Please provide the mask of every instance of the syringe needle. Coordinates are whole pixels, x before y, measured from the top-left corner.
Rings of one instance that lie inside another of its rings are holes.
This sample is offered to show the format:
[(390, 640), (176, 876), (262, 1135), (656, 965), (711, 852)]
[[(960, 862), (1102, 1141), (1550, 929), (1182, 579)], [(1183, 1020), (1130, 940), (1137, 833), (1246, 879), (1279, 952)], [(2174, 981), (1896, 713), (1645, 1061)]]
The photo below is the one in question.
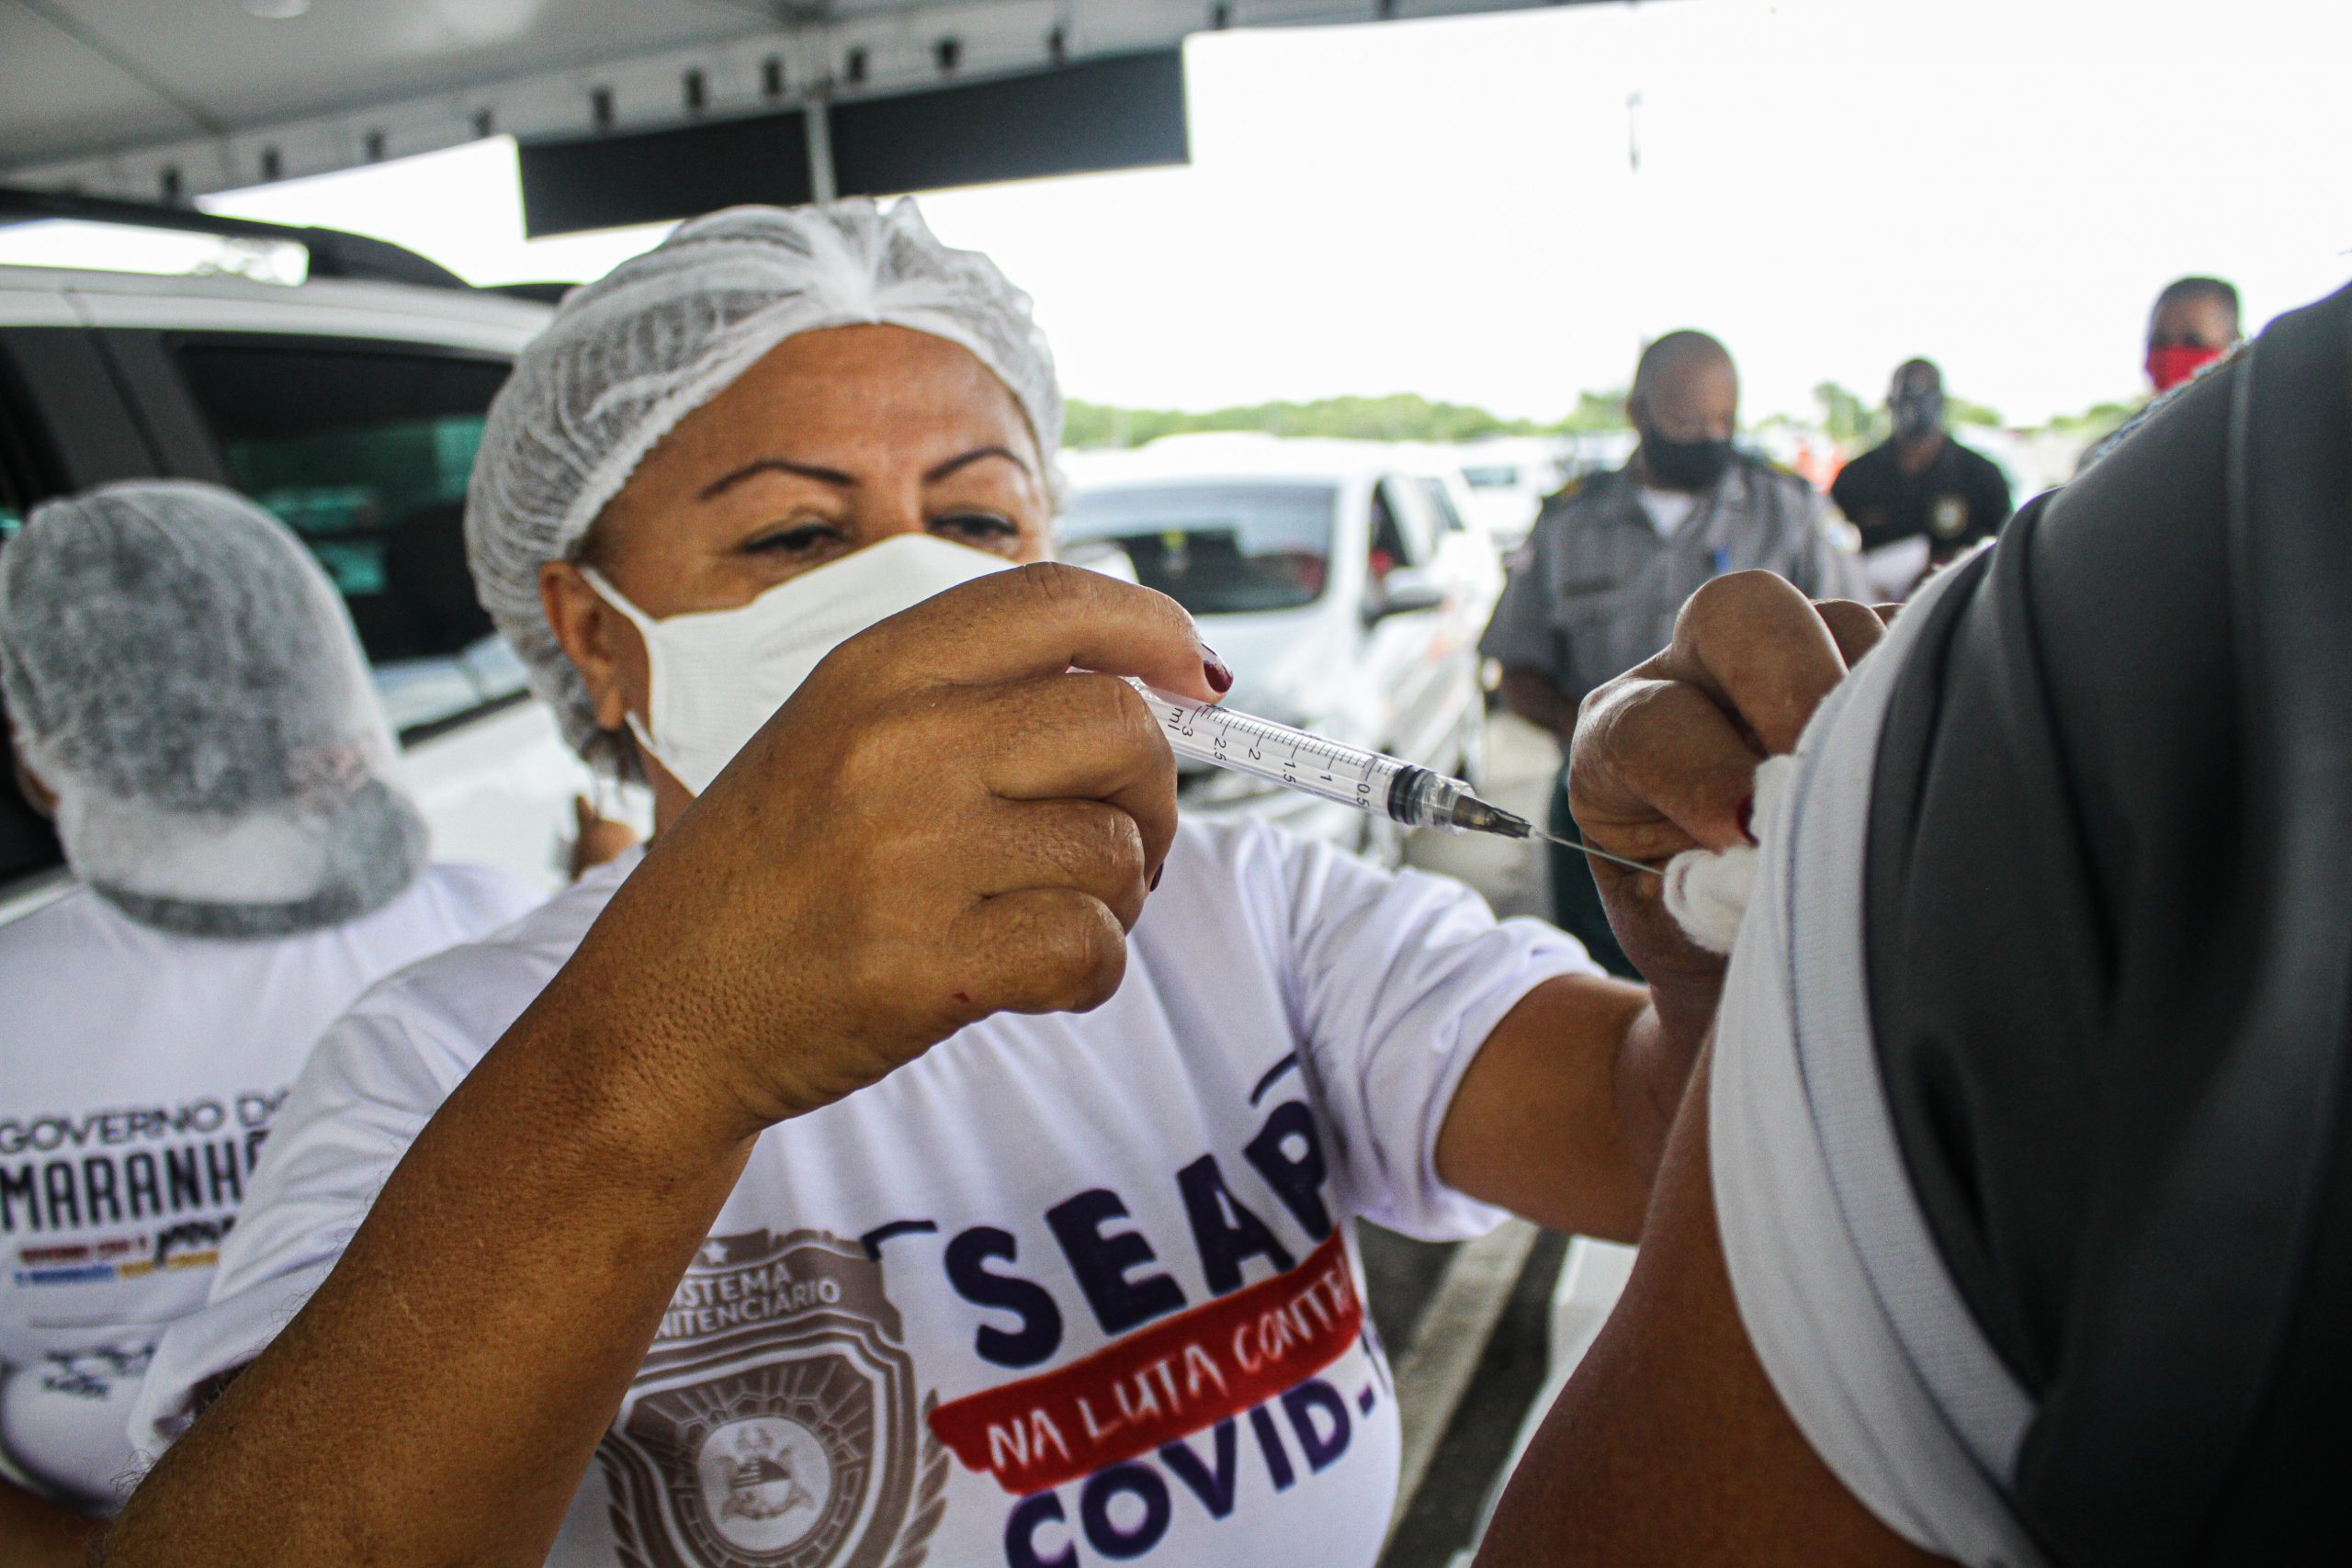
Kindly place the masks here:
[(1589, 844), (1554, 834), (1540, 829), (1534, 829), (1533, 836), (1560, 846), (1634, 870), (1663, 877), (1664, 868), (1597, 849)]
[(1552, 834), (1526, 819), (1472, 795), (1458, 800), (1452, 806), (1452, 821), (1457, 828), (1516, 839), (1534, 838), (1598, 857), (1629, 868), (1661, 876), (1665, 875), (1662, 868), (1599, 850), (1588, 844)]

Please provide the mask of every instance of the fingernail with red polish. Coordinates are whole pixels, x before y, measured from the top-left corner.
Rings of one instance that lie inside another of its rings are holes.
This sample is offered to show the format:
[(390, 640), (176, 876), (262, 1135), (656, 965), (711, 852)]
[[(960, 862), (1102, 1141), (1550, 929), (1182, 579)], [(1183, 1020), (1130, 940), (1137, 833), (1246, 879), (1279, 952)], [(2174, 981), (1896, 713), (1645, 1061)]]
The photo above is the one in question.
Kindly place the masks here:
[(1753, 794), (1743, 798), (1736, 808), (1736, 815), (1737, 826), (1751, 846), (1757, 843), (1751, 826), (1754, 803)]
[(1220, 694), (1229, 691), (1234, 682), (1234, 676), (1215, 651), (1204, 648), (1204, 671), (1206, 681), (1215, 691)]

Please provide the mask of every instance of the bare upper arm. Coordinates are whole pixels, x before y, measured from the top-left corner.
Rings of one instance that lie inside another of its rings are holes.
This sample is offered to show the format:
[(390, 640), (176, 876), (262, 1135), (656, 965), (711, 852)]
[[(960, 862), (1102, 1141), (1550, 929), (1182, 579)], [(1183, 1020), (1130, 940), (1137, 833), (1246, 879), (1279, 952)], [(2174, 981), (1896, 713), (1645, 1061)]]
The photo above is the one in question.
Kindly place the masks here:
[(1497, 1024), (1464, 1074), (1440, 1131), (1434, 1157), (1440, 1179), (1458, 1190), (1557, 1229), (1623, 1240), (1637, 1235), (1648, 1195), (1648, 1173), (1623, 1134), (1617, 1081), (1627, 1034), (1647, 1005), (1647, 988), (1595, 975), (1556, 976), (1535, 987)]
[(1908, 1544), (1865, 1510), (1818, 1460), (1778, 1400), (1738, 1318), (1717, 1229), (1706, 1145), (1707, 1057), (1702, 1057), (1666, 1154), (1637, 1264), (1622, 1302), (1539, 1430), (1508, 1488), (1478, 1560), (1479, 1568), (1564, 1568), (1583, 1563), (1624, 1568), (1735, 1562), (1764, 1568), (1912, 1568), (1941, 1562)]
[(73, 1512), (5, 1479), (0, 1479), (0, 1560), (17, 1568), (78, 1568), (103, 1530), (103, 1524)]

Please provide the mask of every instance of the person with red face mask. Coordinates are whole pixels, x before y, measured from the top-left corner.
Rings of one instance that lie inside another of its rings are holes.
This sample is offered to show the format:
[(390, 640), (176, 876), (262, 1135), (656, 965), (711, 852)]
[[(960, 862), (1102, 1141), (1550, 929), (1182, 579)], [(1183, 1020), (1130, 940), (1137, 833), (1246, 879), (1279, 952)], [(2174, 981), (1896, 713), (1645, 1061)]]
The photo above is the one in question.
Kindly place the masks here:
[(2186, 382), (2241, 342), (2240, 299), (2233, 286), (2214, 276), (2190, 276), (2175, 280), (2161, 291), (2153, 308), (2148, 332), (2145, 368), (2155, 392), (2161, 395)]
[(2155, 394), (2155, 402), (2088, 447), (2081, 457), (2075, 473), (2078, 479), (2142, 423), (2166, 397), (2234, 350), (2242, 341), (2240, 299), (2234, 286), (2217, 277), (2193, 275), (2176, 279), (2160, 292), (2151, 311), (2144, 367)]

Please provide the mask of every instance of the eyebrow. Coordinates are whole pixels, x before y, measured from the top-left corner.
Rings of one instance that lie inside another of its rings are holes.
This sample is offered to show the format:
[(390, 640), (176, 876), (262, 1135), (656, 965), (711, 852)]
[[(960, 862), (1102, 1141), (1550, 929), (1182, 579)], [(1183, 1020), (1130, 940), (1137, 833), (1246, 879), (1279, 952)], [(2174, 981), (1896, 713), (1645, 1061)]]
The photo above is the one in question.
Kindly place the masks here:
[[(856, 489), (859, 481), (849, 473), (770, 455), (752, 460), (709, 483), (697, 493), (697, 500), (710, 501), (748, 479), (763, 472), (782, 472), (799, 476), (839, 489)], [(1011, 461), (1025, 474), (1030, 467), (1016, 454), (1003, 446), (990, 446), (963, 453), (926, 470), (921, 478), (925, 484), (939, 482), (973, 463), (993, 457)]]
[(990, 446), (974, 449), (949, 459), (924, 472), (922, 477), (924, 483), (935, 483), (947, 478), (965, 468), (988, 457), (1001, 457), (1012, 463), (1026, 475), (1030, 468), (1017, 454), (1001, 446)]
[(857, 482), (853, 476), (841, 471), (773, 456), (755, 459), (713, 481), (698, 492), (697, 500), (711, 500), (740, 483), (760, 473), (772, 471), (794, 474), (837, 488), (854, 489)]

